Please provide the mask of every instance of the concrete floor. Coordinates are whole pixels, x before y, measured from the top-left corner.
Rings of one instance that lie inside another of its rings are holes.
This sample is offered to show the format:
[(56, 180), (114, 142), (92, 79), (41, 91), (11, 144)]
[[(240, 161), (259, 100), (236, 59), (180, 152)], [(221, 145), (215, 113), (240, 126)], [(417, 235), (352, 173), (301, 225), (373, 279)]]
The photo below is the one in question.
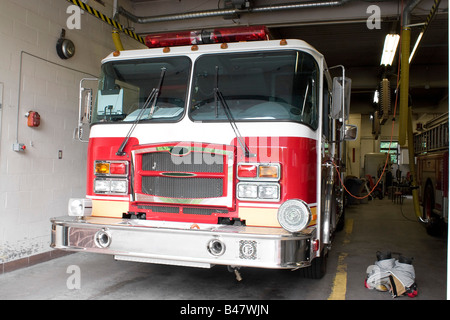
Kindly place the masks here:
[[(407, 198), (402, 205), (393, 203), (388, 198), (383, 200), (372, 200), (365, 204), (359, 204), (348, 207), (346, 213), (346, 228), (337, 234), (333, 247), (329, 255), (327, 275), (320, 280), (313, 280), (300, 277), (298, 273), (284, 270), (273, 270), (244, 268), (240, 270), (244, 281), (237, 282), (233, 274), (228, 272), (226, 267), (216, 266), (210, 269), (203, 269), (116, 261), (110, 256), (82, 253), (76, 253), (22, 269), (0, 275), (0, 300), (27, 300), (31, 299), (48, 300), (108, 300), (112, 299), (131, 300), (188, 300), (198, 304), (198, 300), (258, 300), (321, 300), (333, 299), (344, 300), (393, 300), (392, 296), (387, 292), (381, 292), (365, 289), (364, 282), (367, 267), (376, 261), (376, 250), (398, 252), (413, 258), (419, 295), (413, 299), (403, 295), (394, 300), (447, 300), (447, 237), (437, 238), (427, 235), (424, 228), (415, 220), (412, 208), (412, 200)], [(74, 281), (75, 274), (79, 274), (79, 289)], [(176, 307), (172, 312), (180, 313), (181, 307)]]

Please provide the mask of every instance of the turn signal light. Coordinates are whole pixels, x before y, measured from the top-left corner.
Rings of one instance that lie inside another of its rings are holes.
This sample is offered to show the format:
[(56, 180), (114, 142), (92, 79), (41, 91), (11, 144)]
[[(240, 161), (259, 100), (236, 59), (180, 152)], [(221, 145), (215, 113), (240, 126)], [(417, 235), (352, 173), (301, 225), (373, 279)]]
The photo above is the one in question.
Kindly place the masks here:
[(262, 178), (278, 178), (279, 167), (277, 166), (273, 166), (261, 165), (259, 168), (259, 177)]
[(95, 165), (95, 174), (109, 174), (110, 172), (110, 165), (109, 163), (101, 162), (97, 162)]

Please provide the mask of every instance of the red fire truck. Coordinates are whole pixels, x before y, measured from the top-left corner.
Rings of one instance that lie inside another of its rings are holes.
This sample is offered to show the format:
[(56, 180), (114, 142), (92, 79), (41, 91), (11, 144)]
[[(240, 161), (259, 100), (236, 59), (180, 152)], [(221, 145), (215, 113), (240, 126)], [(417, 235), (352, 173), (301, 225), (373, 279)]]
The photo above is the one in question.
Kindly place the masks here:
[(97, 91), (86, 88), (84, 79), (80, 88), (80, 116), (77, 137), (83, 140), (83, 127), (89, 122), (86, 198), (70, 199), (68, 216), (52, 218), (52, 247), (58, 249), (109, 254), (120, 260), (210, 268), (213, 264), (231, 266), (235, 271), (240, 267), (253, 267), (283, 269), (301, 269), (308, 277), (321, 278), (325, 272), (327, 254), (335, 231), (343, 219), (343, 192), (338, 175), (344, 172), (344, 141), (356, 138), (357, 128), (347, 124), (351, 80), (345, 77), (345, 68), (337, 66), (338, 76), (332, 79), (323, 56), (311, 46), (301, 40), (268, 40), (267, 27), (251, 27), (217, 29), (148, 36), (146, 42), (149, 49), (114, 52), (103, 60)]
[(414, 151), (417, 158), (417, 184), (419, 187), (419, 196), (422, 207), (422, 216), (418, 218), (423, 222), (429, 234), (434, 235), (441, 235), (445, 230), (446, 223), (448, 223), (448, 179), (449, 175), (448, 171), (449, 165), (448, 161), (449, 157), (449, 141), (448, 112), (424, 124), (425, 130), (414, 135)]

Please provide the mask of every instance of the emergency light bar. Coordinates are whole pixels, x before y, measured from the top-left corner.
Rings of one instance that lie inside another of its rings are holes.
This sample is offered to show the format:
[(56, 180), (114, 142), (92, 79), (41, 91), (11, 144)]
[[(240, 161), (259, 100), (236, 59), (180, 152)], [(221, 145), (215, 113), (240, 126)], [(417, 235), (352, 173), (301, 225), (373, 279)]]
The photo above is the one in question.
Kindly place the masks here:
[(236, 42), (243, 41), (248, 41), (267, 40), (269, 33), (267, 27), (263, 26), (252, 26), (248, 27), (235, 27), (214, 29), (210, 29), (190, 31), (184, 31), (168, 33), (148, 35), (145, 38), (145, 44), (150, 48), (167, 47), (189, 45)]

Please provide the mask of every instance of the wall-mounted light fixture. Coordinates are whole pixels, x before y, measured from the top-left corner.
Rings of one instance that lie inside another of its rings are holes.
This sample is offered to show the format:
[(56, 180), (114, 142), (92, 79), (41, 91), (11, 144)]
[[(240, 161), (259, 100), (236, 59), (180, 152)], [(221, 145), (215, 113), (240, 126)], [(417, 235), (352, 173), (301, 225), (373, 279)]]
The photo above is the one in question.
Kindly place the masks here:
[(383, 51), (381, 60), (380, 65), (392, 65), (396, 52), (400, 37), (398, 34), (388, 34), (385, 39)]

